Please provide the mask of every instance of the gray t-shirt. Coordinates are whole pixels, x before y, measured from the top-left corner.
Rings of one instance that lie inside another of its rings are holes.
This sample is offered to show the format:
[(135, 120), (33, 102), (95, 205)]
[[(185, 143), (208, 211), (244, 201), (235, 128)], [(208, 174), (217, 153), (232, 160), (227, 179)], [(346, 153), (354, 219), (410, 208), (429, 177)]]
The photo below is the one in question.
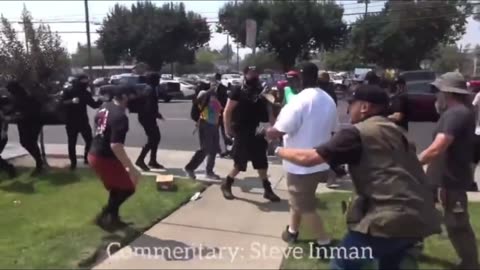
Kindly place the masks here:
[(454, 189), (466, 190), (470, 188), (474, 179), (471, 165), (473, 161), (474, 148), (475, 115), (473, 110), (463, 105), (458, 105), (448, 109), (442, 114), (437, 125), (434, 135), (434, 139), (438, 133), (442, 133), (454, 138), (452, 143), (442, 155), (430, 165), (428, 174), (440, 179), (432, 179), (443, 187)]

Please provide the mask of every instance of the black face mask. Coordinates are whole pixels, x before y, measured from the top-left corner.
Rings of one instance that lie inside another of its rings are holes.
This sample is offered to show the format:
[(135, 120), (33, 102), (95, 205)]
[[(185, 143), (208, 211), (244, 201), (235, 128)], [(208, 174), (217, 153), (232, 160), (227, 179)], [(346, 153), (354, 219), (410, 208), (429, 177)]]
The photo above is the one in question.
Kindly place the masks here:
[(249, 87), (260, 87), (260, 82), (259, 78), (254, 78), (246, 80), (246, 85)]

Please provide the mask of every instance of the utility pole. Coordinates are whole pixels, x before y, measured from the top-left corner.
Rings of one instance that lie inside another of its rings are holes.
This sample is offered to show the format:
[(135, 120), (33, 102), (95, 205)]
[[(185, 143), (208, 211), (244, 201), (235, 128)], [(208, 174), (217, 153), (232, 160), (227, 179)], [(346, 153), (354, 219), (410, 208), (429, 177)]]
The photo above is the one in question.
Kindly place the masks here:
[(229, 35), (227, 32), (227, 50), (226, 54), (227, 58), (227, 64), (229, 67), (230, 63), (230, 57), (231, 59), (230, 52), (230, 46), (229, 39)]
[(91, 49), (90, 29), (89, 13), (88, 0), (84, 0), (85, 8), (85, 20), (86, 24), (87, 40), (88, 59), (89, 75), (90, 79), (91, 78), (93, 74), (92, 74)]
[[(236, 54), (237, 62), (237, 69), (239, 73), (240, 71), (240, 64), (239, 49), (239, 44), (237, 41), (237, 56)], [(238, 4), (238, 1), (236, 0), (235, 1), (235, 6), (239, 5)]]

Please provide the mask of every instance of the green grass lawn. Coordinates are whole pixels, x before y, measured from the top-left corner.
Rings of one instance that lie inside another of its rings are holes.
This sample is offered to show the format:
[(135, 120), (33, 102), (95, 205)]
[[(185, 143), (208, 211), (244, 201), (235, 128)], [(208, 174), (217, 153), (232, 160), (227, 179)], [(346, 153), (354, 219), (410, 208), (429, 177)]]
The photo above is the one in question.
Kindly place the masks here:
[[(89, 267), (95, 261), (98, 254), (108, 242), (114, 241), (128, 243), (162, 218), (169, 214), (185, 202), (197, 191), (202, 190), (202, 185), (197, 182), (182, 179), (176, 181), (179, 188), (177, 192), (158, 192), (153, 177), (144, 177), (138, 187), (137, 192), (121, 209), (121, 215), (124, 221), (134, 223), (124, 230), (111, 233), (105, 232), (93, 224), (93, 219), (106, 202), (108, 195), (100, 181), (86, 168), (73, 173), (63, 170), (53, 170), (39, 179), (33, 181), (29, 176), (29, 172), (25, 172), (16, 180), (0, 180), (0, 268), (44, 268), (78, 268)], [(6, 179), (1, 174), (0, 179)]]
[[(457, 262), (457, 257), (446, 235), (446, 234), (432, 236), (426, 240), (424, 252), (420, 259), (420, 269), (452, 269)], [(328, 194), (323, 194), (319, 196), (318, 205), (318, 210), (324, 220), (327, 231), (333, 235), (334, 239), (341, 240), (346, 231), (346, 224), (341, 209), (341, 201), (350, 198), (348, 193), (332, 193)], [(305, 228), (301, 228), (300, 235), (300, 239), (298, 244), (305, 252), (303, 258), (295, 258), (292, 256), (284, 260), (282, 264), (282, 269), (328, 269), (329, 262), (311, 258), (307, 252), (309, 248), (308, 242), (311, 238), (309, 231)], [(473, 223), (474, 230), (477, 234), (477, 242), (480, 247), (480, 203), (470, 203), (470, 218)]]

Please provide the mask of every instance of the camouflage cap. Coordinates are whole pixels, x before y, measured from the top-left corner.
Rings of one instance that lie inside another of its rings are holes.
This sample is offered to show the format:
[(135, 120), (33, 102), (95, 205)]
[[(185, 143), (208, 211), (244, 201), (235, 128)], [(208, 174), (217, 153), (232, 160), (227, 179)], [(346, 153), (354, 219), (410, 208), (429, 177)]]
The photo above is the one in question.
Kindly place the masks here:
[(466, 95), (471, 94), (471, 92), (467, 90), (467, 86), (466, 81), (462, 74), (458, 72), (449, 72), (444, 74), (439, 77), (433, 82), (430, 84), (437, 88), (442, 92), (461, 94), (465, 94)]

